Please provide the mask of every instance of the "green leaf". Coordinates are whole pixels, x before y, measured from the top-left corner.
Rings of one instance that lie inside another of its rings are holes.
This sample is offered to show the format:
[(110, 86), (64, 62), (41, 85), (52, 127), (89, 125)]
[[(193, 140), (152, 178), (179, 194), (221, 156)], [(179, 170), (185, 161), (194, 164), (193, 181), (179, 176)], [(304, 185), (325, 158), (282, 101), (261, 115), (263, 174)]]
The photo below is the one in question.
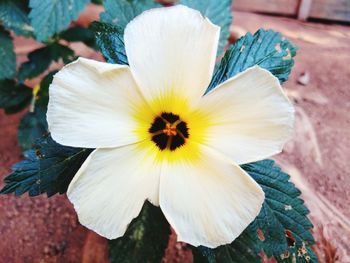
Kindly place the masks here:
[(46, 108), (42, 107), (35, 107), (35, 112), (27, 112), (21, 120), (18, 130), (17, 136), (18, 138), (19, 144), (23, 152), (24, 151), (30, 149), (33, 145), (37, 139), (48, 133), (48, 129), (46, 119)]
[(219, 1), (215, 0), (180, 0), (179, 3), (200, 11), (204, 16), (209, 18), (211, 22), (216, 25), (220, 26), (221, 29), (218, 49), (217, 55), (222, 55), (225, 47), (228, 43), (228, 39), (230, 35), (230, 27), (232, 23), (232, 0), (223, 0)]
[(290, 177), (285, 173), (271, 160), (265, 160), (263, 161), (242, 165), (242, 168), (261, 186), (265, 193), (265, 201), (261, 210), (258, 216), (234, 242), (229, 245), (221, 246), (213, 250), (206, 248), (192, 248), (198, 260), (194, 262), (202, 262), (233, 263), (240, 262), (261, 263), (259, 255), (263, 250), (268, 257), (274, 257), (278, 262), (317, 262), (317, 258), (309, 247), (314, 244), (314, 239), (310, 232), (312, 224), (306, 216), (309, 212), (300, 196), (300, 191), (289, 181)]
[(132, 263), (136, 262), (141, 263), (154, 263), (161, 262), (165, 252), (166, 246), (167, 248), (170, 232), (170, 227), (159, 207), (155, 207), (146, 201), (139, 216), (131, 222), (124, 236), (114, 240), (109, 241), (109, 250), (111, 263)]
[(40, 84), (40, 88), (37, 95), (36, 94), (35, 103), (35, 107), (39, 106), (42, 107), (47, 108), (49, 97), (49, 87), (52, 82), (53, 78), (53, 76), (58, 72), (56, 71), (52, 71), (43, 78)]
[(215, 251), (216, 250), (201, 246), (197, 247), (195, 247), (191, 246), (191, 248), (193, 256), (193, 262), (196, 263), (216, 263), (216, 256)]
[(194, 259), (194, 263), (239, 263), (244, 262), (255, 263), (253, 262), (259, 263), (262, 261), (258, 253), (260, 250), (258, 245), (254, 237), (252, 237), (250, 231), (245, 231), (230, 245), (221, 246), (215, 249), (211, 249), (203, 247), (191, 247), (193, 253)]
[(45, 41), (54, 34), (59, 32), (64, 29), (68, 27), (71, 21), (77, 19), (79, 14), (84, 8), (86, 4), (90, 2), (90, 0), (30, 0), (30, 6), (32, 9), (29, 16), (31, 23), (34, 28), (35, 34), (38, 41)]
[(123, 30), (119, 27), (109, 24), (98, 22), (93, 22), (90, 27), (95, 32), (96, 42), (101, 51), (105, 58), (108, 63), (129, 65), (128, 62), (125, 50), (124, 42), (123, 37)]
[(66, 192), (69, 184), (78, 170), (89, 155), (93, 149), (86, 149), (69, 147), (60, 145), (54, 141), (49, 137), (42, 138), (34, 147), (34, 149), (25, 152), (26, 159), (16, 164), (12, 168), (13, 172), (4, 179), (5, 185), (0, 194), (4, 194), (15, 193), (15, 195), (21, 195), (28, 191), (30, 196), (36, 196), (45, 193), (49, 196), (59, 193), (61, 194)]
[[(299, 198), (301, 192), (296, 188), (294, 184), (289, 181), (290, 176), (285, 173), (270, 160), (266, 160), (244, 165), (241, 167), (261, 186), (265, 193), (265, 201), (259, 215), (250, 226), (248, 230), (258, 234), (258, 230), (263, 236), (263, 240), (257, 239), (261, 247), (268, 256), (274, 256), (278, 262), (283, 262), (281, 256), (289, 250), (289, 256), (305, 247), (308, 247), (314, 243), (314, 239), (310, 231), (313, 226), (307, 216), (309, 211), (304, 204), (303, 200)], [(308, 253), (297, 255), (296, 262), (303, 262), (307, 256), (315, 256)]]
[(30, 100), (26, 101), (24, 101), (21, 103), (17, 105), (11, 106), (4, 109), (5, 113), (8, 114), (14, 114), (20, 112), (26, 108), (30, 104)]
[(13, 48), (14, 50), (12, 39), (9, 33), (0, 25), (0, 76), (0, 80), (2, 79), (11, 78), (15, 75), (16, 69), (16, 58)]
[(32, 89), (26, 86), (21, 84), (16, 84), (15, 80), (0, 80), (0, 108), (9, 109), (10, 113), (17, 110), (15, 109), (21, 110), (26, 107), (30, 103), (32, 96)]
[(37, 49), (30, 53), (29, 52), (28, 59), (30, 60), (22, 64), (19, 69), (18, 76), (18, 80), (22, 83), (25, 79), (29, 79), (37, 76), (47, 70), (50, 65), (53, 61), (59, 61), (61, 58), (65, 64), (70, 62), (75, 59), (74, 53), (75, 52), (68, 47), (55, 42), (41, 48)]
[(82, 42), (88, 46), (95, 48), (95, 36), (93, 32), (88, 28), (80, 27), (81, 26), (76, 26), (68, 29), (60, 33), (59, 37), (67, 41), (72, 42)]
[(261, 259), (257, 251), (259, 251), (259, 247), (257, 243), (250, 233), (246, 231), (241, 234), (234, 242), (233, 244), (219, 247), (216, 252), (216, 258), (217, 262), (222, 262), (233, 263), (247, 262), (251, 263), (255, 262), (260, 263)]
[(106, 11), (101, 14), (100, 17), (101, 21), (112, 24), (117, 25), (122, 28), (123, 28), (135, 17), (144, 11), (152, 8), (161, 7), (161, 5), (157, 3), (152, 0), (104, 0), (104, 6)]
[(0, 0), (0, 21), (7, 29), (12, 30), (18, 35), (22, 35), (27, 37), (32, 36), (33, 30), (30, 23), (28, 16), (29, 11), (28, 4), (29, 0)]
[(103, 0), (91, 0), (91, 4), (92, 3), (96, 5), (102, 5), (103, 4)]
[(91, 2), (97, 5), (102, 5), (103, 4), (103, 0), (92, 0)]
[(40, 88), (38, 94), (36, 94), (35, 100), (32, 102), (34, 110), (33, 112), (29, 112), (22, 118), (19, 126), (17, 135), (20, 147), (24, 151), (28, 150), (33, 147), (36, 141), (44, 135), (48, 133), (48, 127), (46, 119), (46, 115), (49, 96), (48, 91), (54, 75), (56, 71), (50, 73), (44, 77), (40, 84)]
[(225, 55), (216, 71), (207, 91), (211, 90), (221, 83), (252, 66), (257, 65), (268, 70), (279, 79), (281, 83), (287, 80), (293, 66), (297, 48), (289, 41), (283, 38), (280, 33), (269, 30), (259, 29), (254, 35), (248, 33), (237, 41), (225, 54)]

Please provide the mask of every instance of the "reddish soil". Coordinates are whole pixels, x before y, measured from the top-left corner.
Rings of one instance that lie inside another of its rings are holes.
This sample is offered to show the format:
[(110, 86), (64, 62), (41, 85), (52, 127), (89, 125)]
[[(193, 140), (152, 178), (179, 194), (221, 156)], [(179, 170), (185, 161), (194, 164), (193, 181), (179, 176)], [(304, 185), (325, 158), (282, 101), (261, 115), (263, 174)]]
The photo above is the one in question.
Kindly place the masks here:
[[(248, 31), (254, 32), (260, 27), (276, 29), (297, 44), (299, 48), (296, 64), (289, 80), (285, 86), (297, 109), (296, 131), (293, 139), (276, 159), (291, 175), (292, 179), (303, 192), (303, 196), (311, 212), (311, 218), (315, 226), (315, 235), (318, 242), (315, 248), (322, 262), (350, 262), (350, 178), (349, 174), (350, 166), (349, 158), (350, 154), (350, 67), (350, 27), (299, 22), (293, 19), (236, 12), (231, 34), (238, 37)], [(16, 197), (9, 195), (0, 197), (0, 262), (107, 262), (106, 241), (95, 234), (80, 226), (72, 207), (64, 196), (56, 196), (49, 199), (44, 196), (33, 198), (26, 196)], [(22, 114), (7, 116), (1, 110), (0, 115), (0, 179), (10, 172), (10, 166), (22, 158), (21, 153), (17, 145), (16, 130)], [(177, 244), (173, 235), (164, 262), (191, 262), (191, 255), (181, 244)], [(26, 53), (35, 48), (36, 44), (21, 38), (16, 40), (16, 51), (19, 55), (22, 62)], [(94, 53), (78, 44), (73, 47), (86, 57), (97, 57)], [(306, 72), (310, 79), (306, 86), (298, 84), (299, 75)], [(86, 15), (80, 20), (85, 23)]]

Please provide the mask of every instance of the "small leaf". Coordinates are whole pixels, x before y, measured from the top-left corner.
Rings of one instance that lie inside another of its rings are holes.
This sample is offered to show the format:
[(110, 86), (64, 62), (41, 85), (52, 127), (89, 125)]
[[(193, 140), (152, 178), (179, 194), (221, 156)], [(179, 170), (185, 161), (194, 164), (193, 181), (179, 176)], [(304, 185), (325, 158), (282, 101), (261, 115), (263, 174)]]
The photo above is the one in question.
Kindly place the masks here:
[(30, 0), (30, 5), (31, 9), (29, 16), (31, 23), (34, 28), (36, 37), (38, 41), (45, 41), (54, 34), (59, 32), (64, 29), (68, 27), (71, 21), (77, 19), (79, 14), (90, 0)]
[(124, 42), (123, 37), (123, 30), (119, 27), (104, 23), (98, 22), (93, 22), (91, 25), (91, 29), (95, 32), (96, 42), (102, 53), (106, 59), (108, 63), (128, 65), (128, 62), (125, 50)]
[(122, 28), (123, 28), (135, 17), (144, 11), (152, 8), (161, 7), (161, 5), (152, 0), (104, 0), (104, 6), (106, 11), (100, 15), (100, 21), (112, 24), (117, 25)]
[(48, 132), (47, 124), (46, 119), (46, 108), (42, 107), (36, 107), (34, 112), (27, 112), (21, 120), (20, 124), (18, 128), (18, 132), (17, 136), (18, 138), (19, 144), (23, 152), (24, 151), (30, 149), (33, 145), (36, 140), (41, 137)]
[(95, 48), (95, 37), (93, 32), (88, 28), (80, 27), (81, 26), (76, 26), (68, 29), (60, 33), (59, 37), (67, 41), (72, 42), (82, 42), (88, 46)]
[(21, 110), (26, 107), (30, 103), (32, 96), (32, 89), (26, 86), (21, 84), (15, 84), (17, 83), (13, 80), (0, 80), (0, 108), (5, 108), (5, 110), (9, 109), (10, 113), (17, 110)]
[(154, 206), (147, 202), (146, 201), (138, 217), (132, 221), (123, 237), (109, 241), (109, 250), (111, 263), (132, 263), (136, 262), (141, 263), (146, 263), (153, 262), (151, 263), (161, 262), (164, 255), (166, 247), (167, 247), (170, 233), (170, 227), (160, 208)]
[(7, 29), (12, 30), (18, 35), (22, 35), (27, 37), (32, 36), (33, 32), (33, 28), (31, 27), (30, 22), (28, 17), (29, 9), (28, 4), (29, 0), (0, 0), (0, 21)]
[(49, 96), (49, 87), (52, 82), (53, 78), (53, 76), (58, 72), (56, 71), (52, 71), (43, 78), (40, 84), (40, 88), (36, 96), (35, 101), (35, 106), (41, 106), (45, 108), (46, 109), (48, 104)]
[(34, 143), (45, 134), (48, 134), (48, 127), (46, 119), (46, 115), (48, 102), (49, 98), (49, 86), (52, 82), (53, 76), (57, 71), (54, 71), (45, 76), (41, 82), (39, 90), (35, 97), (33, 104), (34, 111), (26, 113), (26, 115), (22, 118), (19, 126), (17, 135), (20, 146), (23, 152), (33, 147)]
[(232, 21), (232, 0), (223, 0), (219, 1), (215, 0), (180, 0), (179, 3), (187, 6), (194, 9), (198, 10), (214, 24), (220, 26), (221, 30), (217, 55), (222, 55), (225, 47), (228, 43), (228, 39), (230, 35), (230, 28)]
[(21, 195), (28, 191), (30, 196), (36, 196), (45, 193), (49, 196), (59, 193), (61, 194), (66, 192), (69, 185), (74, 176), (93, 149), (86, 149), (69, 147), (60, 145), (49, 136), (44, 138), (40, 139), (33, 149), (25, 152), (26, 159), (16, 164), (12, 168), (12, 173), (4, 179), (5, 185), (0, 194), (4, 194), (15, 193), (15, 195)]
[(19, 69), (18, 75), (18, 79), (21, 83), (26, 79), (30, 79), (39, 75), (48, 69), (48, 68), (53, 61), (59, 61), (59, 59), (62, 59), (64, 63), (68, 63), (75, 60), (74, 51), (66, 46), (54, 42), (42, 48), (37, 49), (30, 53), (29, 52), (28, 59), (30, 60), (22, 64)]
[(0, 76), (0, 80), (2, 79), (11, 78), (15, 75), (16, 69), (16, 56), (15, 56), (13, 44), (12, 39), (9, 33), (0, 25)]
[(280, 33), (269, 30), (260, 29), (254, 35), (248, 33), (237, 41), (230, 49), (226, 51), (225, 55), (216, 71), (207, 91), (211, 90), (221, 83), (230, 78), (250, 67), (257, 65), (268, 70), (279, 79), (281, 83), (287, 80), (292, 68), (294, 64), (294, 60), (293, 58), (296, 54), (296, 47), (290, 42), (282, 37)]

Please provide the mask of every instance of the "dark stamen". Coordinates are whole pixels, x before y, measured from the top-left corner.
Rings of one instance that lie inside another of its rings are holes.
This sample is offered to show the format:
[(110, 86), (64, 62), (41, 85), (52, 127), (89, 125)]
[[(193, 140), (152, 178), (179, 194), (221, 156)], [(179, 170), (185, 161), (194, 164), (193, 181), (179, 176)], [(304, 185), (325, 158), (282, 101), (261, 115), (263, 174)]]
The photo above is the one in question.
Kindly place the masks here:
[(167, 122), (172, 123), (173, 123), (180, 119), (179, 116), (172, 113), (168, 113), (164, 112), (161, 115), (161, 117), (165, 119)]
[(154, 133), (162, 130), (165, 129), (166, 125), (166, 124), (162, 119), (161, 117), (157, 117), (157, 119), (156, 117), (153, 123), (149, 129), (150, 134), (151, 133)]
[(152, 137), (152, 141), (160, 148), (158, 149), (165, 150), (167, 146), (168, 137), (169, 138), (166, 134), (162, 133), (163, 134), (156, 135)]
[(170, 145), (170, 150), (172, 151), (179, 147), (183, 146), (185, 143), (185, 139), (181, 137), (178, 133), (176, 136), (173, 136), (172, 141)]

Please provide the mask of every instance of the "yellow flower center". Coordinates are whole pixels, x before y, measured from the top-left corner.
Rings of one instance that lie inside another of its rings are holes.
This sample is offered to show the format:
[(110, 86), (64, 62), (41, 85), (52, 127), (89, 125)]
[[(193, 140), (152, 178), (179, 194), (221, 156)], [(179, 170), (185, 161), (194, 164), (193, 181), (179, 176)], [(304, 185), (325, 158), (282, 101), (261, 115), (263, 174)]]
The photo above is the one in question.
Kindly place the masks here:
[(194, 161), (200, 159), (200, 145), (205, 143), (212, 136), (210, 129), (213, 120), (208, 112), (195, 110), (188, 105), (187, 100), (178, 95), (169, 93), (161, 96), (147, 102), (134, 101), (134, 106), (131, 113), (135, 121), (135, 133), (141, 142), (139, 145), (140, 150), (147, 152), (146, 156), (153, 156), (156, 162), (161, 162), (165, 160), (170, 163), (181, 161)]

